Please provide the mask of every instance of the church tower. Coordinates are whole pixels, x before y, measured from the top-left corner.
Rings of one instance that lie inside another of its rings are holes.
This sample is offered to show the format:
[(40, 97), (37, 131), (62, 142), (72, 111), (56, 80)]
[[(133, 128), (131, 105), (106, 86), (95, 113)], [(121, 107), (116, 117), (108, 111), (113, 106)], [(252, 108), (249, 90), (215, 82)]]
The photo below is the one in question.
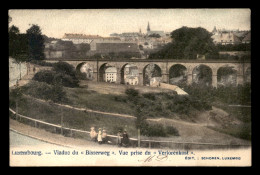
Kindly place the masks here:
[(150, 32), (150, 26), (148, 21), (147, 32)]
[(214, 34), (218, 33), (217, 32), (216, 26), (214, 26), (214, 28), (212, 32)]

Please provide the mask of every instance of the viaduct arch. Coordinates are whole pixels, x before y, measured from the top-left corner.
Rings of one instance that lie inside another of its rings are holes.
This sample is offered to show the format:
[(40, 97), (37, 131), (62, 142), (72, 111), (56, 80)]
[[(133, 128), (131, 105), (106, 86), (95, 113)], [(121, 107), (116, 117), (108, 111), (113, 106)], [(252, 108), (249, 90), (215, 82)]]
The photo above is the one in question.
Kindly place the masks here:
[(123, 77), (122, 71), (127, 64), (132, 64), (136, 65), (139, 74), (138, 79), (139, 85), (144, 85), (144, 71), (148, 64), (152, 64), (156, 65), (161, 69), (161, 74), (162, 82), (166, 83), (170, 83), (170, 78), (172, 78), (170, 73), (178, 64), (185, 69), (186, 83), (191, 85), (194, 80), (193, 77), (193, 72), (196, 67), (203, 65), (209, 68), (211, 72), (211, 81), (210, 85), (214, 87), (218, 87), (218, 70), (223, 67), (231, 67), (236, 73), (236, 85), (245, 83), (251, 81), (250, 74), (251, 76), (251, 65), (250, 61), (246, 62), (225, 60), (145, 60), (141, 59), (125, 60), (95, 60), (91, 59), (73, 60), (59, 60), (46, 60), (46, 62), (50, 62), (55, 63), (53, 62), (63, 61), (73, 65), (76, 69), (80, 64), (87, 63), (93, 67), (93, 81), (102, 81), (100, 69), (102, 66), (107, 65), (115, 67), (117, 71), (117, 76), (116, 83), (122, 83)]

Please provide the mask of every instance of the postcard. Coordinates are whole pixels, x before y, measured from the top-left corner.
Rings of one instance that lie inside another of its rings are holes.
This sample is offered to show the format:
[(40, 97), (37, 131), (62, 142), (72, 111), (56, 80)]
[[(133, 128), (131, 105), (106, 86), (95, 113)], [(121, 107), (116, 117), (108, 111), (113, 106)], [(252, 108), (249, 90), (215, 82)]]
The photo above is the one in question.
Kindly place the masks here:
[(9, 167), (90, 166), (127, 166), (131, 167), (142, 166), (167, 166), (178, 167), (185, 166), (248, 167), (252, 166), (251, 119), (251, 10), (235, 8), (226, 9), (169, 9), (22, 9), (10, 9), (8, 13), (9, 65)]

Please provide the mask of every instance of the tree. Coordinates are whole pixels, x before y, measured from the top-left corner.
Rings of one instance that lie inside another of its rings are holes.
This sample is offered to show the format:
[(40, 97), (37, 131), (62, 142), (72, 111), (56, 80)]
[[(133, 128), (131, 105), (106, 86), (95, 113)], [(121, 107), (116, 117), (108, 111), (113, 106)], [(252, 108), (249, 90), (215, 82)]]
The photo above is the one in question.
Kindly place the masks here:
[(171, 37), (173, 40), (172, 42), (168, 44), (161, 50), (155, 53), (150, 55), (149, 58), (160, 58), (187, 59), (196, 59), (198, 54), (207, 56), (205, 57), (208, 58), (212, 58), (212, 57), (216, 58), (218, 57), (218, 53), (216, 48), (211, 37), (211, 34), (205, 29), (200, 27), (196, 28), (193, 28), (183, 27), (181, 28), (176, 30), (172, 32), (171, 33)]
[(45, 58), (44, 55), (44, 39), (42, 35), (40, 27), (37, 25), (32, 25), (26, 32), (28, 37), (29, 51), (29, 55), (30, 59), (32, 59), (41, 60)]
[(15, 57), (18, 52), (19, 46), (18, 33), (19, 35), (19, 28), (13, 25), (9, 28), (9, 56)]
[(9, 28), (9, 56), (10, 56), (15, 59), (16, 62), (19, 63), (23, 62), (28, 60), (28, 39), (26, 34), (20, 34), (19, 28), (13, 25)]

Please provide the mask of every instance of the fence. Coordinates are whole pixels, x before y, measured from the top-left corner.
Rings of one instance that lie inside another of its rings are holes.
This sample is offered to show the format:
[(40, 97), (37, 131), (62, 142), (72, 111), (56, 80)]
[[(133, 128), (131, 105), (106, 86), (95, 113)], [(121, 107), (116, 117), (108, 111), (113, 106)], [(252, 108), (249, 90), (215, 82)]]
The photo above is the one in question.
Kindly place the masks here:
[[(209, 143), (187, 142), (181, 142), (167, 141), (145, 140), (141, 140), (140, 145), (141, 147), (154, 148), (166, 148), (183, 149), (187, 150), (192, 149), (225, 149), (244, 148), (252, 146), (250, 145), (223, 144)], [(11, 113), (10, 117), (17, 120), (17, 121), (24, 122), (26, 122), (21, 120), (27, 120), (27, 124), (31, 123), (34, 127), (40, 127), (40, 125), (45, 125), (44, 129), (48, 130), (55, 133), (59, 133), (65, 136), (69, 136), (72, 137), (77, 135), (78, 136), (77, 134), (84, 134), (84, 138), (90, 141), (91, 139), (89, 135), (91, 133), (88, 131), (80, 130), (66, 127), (59, 125), (54, 124), (31, 118), (17, 113), (13, 110), (10, 107), (9, 110)], [(109, 140), (112, 144), (116, 145), (117, 141), (117, 136), (113, 135), (107, 135), (107, 140)], [(130, 145), (133, 147), (137, 147), (138, 143), (138, 139), (134, 138), (130, 138)]]

